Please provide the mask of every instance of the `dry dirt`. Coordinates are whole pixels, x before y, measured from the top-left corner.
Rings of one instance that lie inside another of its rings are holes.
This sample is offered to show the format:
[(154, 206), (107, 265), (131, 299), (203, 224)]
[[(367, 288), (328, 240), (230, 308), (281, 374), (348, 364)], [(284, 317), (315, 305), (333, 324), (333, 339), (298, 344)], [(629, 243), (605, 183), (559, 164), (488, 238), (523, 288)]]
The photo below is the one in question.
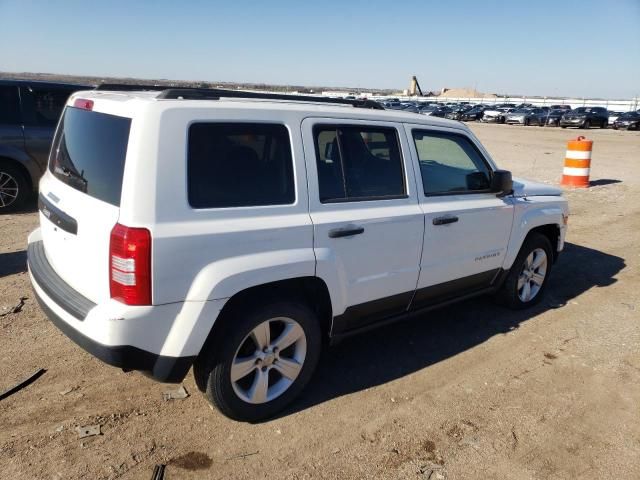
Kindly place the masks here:
[[(0, 477), (8, 479), (150, 479), (154, 464), (165, 463), (167, 479), (219, 478), (438, 479), (640, 479), (640, 174), (640, 137), (639, 133), (591, 130), (586, 134), (595, 141), (591, 189), (567, 192), (572, 212), (566, 250), (557, 263), (545, 301), (533, 310), (514, 313), (493, 305), (489, 299), (473, 300), (356, 338), (327, 351), (311, 386), (299, 401), (279, 418), (257, 425), (232, 422), (211, 410), (189, 374), (184, 383), (191, 396), (183, 400), (163, 401), (162, 392), (172, 387), (104, 365), (71, 343), (47, 321), (32, 297), (25, 268), (25, 238), (38, 222), (34, 212), (0, 217), (0, 315), (27, 296), (22, 312), (0, 316), (0, 391), (42, 367), (48, 371), (28, 387), (0, 401)], [(500, 165), (520, 175), (555, 184), (561, 173), (566, 141), (580, 132), (557, 129), (473, 124), (474, 130)], [(101, 435), (79, 440), (75, 427), (100, 423)]]

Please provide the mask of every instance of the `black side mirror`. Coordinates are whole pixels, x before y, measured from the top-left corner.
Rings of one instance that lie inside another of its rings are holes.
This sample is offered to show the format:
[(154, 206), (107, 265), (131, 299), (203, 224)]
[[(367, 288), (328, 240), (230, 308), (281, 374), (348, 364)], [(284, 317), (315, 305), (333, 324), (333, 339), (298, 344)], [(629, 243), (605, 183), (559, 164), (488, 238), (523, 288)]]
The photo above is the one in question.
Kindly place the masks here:
[(513, 186), (512, 175), (510, 171), (504, 170), (495, 170), (492, 177), (491, 182), (491, 191), (499, 194), (499, 196), (504, 196), (509, 195), (513, 193)]

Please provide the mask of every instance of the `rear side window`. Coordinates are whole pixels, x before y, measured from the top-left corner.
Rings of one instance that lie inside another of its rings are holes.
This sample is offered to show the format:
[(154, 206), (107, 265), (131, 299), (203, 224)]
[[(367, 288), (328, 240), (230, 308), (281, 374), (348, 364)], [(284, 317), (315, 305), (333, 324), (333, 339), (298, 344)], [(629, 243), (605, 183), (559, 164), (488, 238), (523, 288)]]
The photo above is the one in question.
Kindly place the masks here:
[(120, 206), (120, 200), (125, 160), (131, 123), (132, 119), (69, 107), (65, 111), (54, 140), (50, 156), (49, 168), (55, 177), (68, 185), (93, 197), (116, 206)]
[(402, 161), (396, 130), (392, 128), (349, 126), (316, 126), (314, 132), (320, 199), (322, 203), (346, 201), (369, 200), (406, 197)]
[(188, 203), (194, 208), (219, 208), (292, 204), (295, 200), (294, 176), (289, 133), (286, 127), (278, 124), (222, 123), (196, 123), (189, 128), (188, 151)]
[(22, 88), (23, 102), (28, 111), (25, 115), (25, 123), (35, 126), (50, 127), (55, 127), (67, 101), (73, 90), (62, 88), (51, 88), (32, 86)]
[(20, 109), (18, 93), (18, 88), (14, 86), (0, 86), (0, 124), (11, 125), (16, 125), (21, 123), (20, 116)]
[(467, 138), (461, 135), (439, 132), (414, 130), (413, 135), (415, 146), (417, 151), (425, 195), (434, 195), (481, 192), (490, 190), (490, 171), (480, 154)]

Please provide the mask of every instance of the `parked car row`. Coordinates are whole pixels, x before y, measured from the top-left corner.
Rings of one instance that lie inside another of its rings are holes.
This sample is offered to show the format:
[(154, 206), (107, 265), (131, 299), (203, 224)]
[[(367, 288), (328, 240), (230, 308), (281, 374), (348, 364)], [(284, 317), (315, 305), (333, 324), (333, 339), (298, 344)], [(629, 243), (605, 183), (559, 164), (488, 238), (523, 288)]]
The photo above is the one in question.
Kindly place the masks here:
[(487, 123), (546, 126), (588, 128), (606, 128), (610, 126), (615, 129), (640, 129), (640, 110), (625, 113), (614, 111), (610, 111), (603, 107), (580, 107), (573, 109), (568, 105), (554, 105), (537, 107), (529, 103), (522, 103), (518, 105), (511, 103), (493, 104), (495, 105), (477, 104), (473, 105), (468, 102), (448, 103), (401, 101), (397, 99), (393, 99), (380, 102), (386, 109), (400, 110), (461, 121), (479, 121)]

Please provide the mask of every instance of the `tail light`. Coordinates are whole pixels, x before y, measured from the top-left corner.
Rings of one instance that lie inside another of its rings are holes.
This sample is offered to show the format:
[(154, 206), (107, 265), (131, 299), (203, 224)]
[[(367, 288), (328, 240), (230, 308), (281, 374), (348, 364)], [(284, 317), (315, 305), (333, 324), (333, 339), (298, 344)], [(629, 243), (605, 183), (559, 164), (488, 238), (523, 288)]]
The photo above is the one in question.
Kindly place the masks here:
[(151, 305), (151, 232), (144, 228), (133, 228), (124, 226), (120, 224), (116, 224), (110, 234), (110, 256), (109, 274), (111, 298), (115, 299), (128, 305)]

